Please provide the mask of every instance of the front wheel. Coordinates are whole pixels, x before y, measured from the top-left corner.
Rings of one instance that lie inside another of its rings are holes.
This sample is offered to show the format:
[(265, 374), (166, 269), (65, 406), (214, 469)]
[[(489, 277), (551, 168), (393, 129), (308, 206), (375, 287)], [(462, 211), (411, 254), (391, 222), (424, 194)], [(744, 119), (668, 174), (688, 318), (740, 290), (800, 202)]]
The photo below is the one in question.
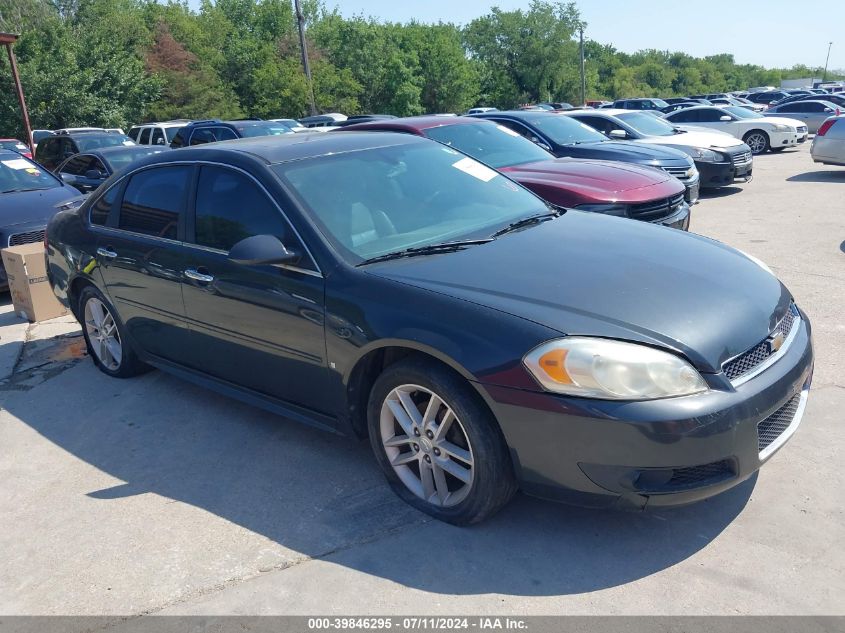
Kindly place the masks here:
[(507, 446), (495, 420), (465, 380), (444, 366), (422, 357), (411, 357), (388, 367), (377, 380), (370, 394), (368, 416), (370, 441), (378, 462), (395, 492), (409, 504), (438, 519), (458, 525), (477, 523), (491, 516), (507, 503), (517, 489)]
[(82, 317), (82, 329), (89, 353), (99, 369), (111, 377), (126, 378), (148, 371), (149, 367), (142, 362), (128, 344), (123, 326), (108, 300), (94, 286), (87, 286), (81, 293), (79, 304), (80, 308), (79, 313)]
[(764, 153), (770, 148), (769, 136), (764, 132), (760, 130), (752, 130), (744, 136), (743, 141), (748, 145), (751, 150), (752, 154), (756, 155)]

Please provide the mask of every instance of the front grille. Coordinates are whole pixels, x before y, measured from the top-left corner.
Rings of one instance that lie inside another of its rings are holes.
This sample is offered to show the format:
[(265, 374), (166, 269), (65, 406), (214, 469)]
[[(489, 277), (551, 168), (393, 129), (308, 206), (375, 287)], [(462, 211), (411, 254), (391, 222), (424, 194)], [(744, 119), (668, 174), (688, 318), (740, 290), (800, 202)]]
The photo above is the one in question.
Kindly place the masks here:
[(689, 166), (682, 166), (680, 167), (663, 167), (663, 170), (675, 177), (682, 180), (688, 179), (687, 172), (692, 168)]
[(690, 467), (655, 469), (648, 469), (640, 471), (634, 483), (634, 487), (637, 491), (648, 494), (668, 493), (716, 484), (734, 477), (736, 473), (734, 462), (728, 459)]
[(798, 126), (797, 129), (798, 133), (806, 133), (808, 130), (809, 129), (805, 126)]
[(743, 164), (752, 161), (752, 153), (749, 151), (745, 152), (742, 152), (732, 155), (732, 162), (734, 165)]
[[(728, 362), (722, 367), (727, 378), (732, 381), (750, 372), (771, 356), (774, 352), (769, 343), (767, 338), (737, 357)], [(786, 338), (791, 331), (798, 313), (797, 308), (793, 302), (785, 315), (772, 332), (770, 336), (780, 333)]]
[(758, 451), (762, 451), (775, 441), (789, 426), (795, 418), (800, 403), (801, 393), (796, 394), (775, 412), (757, 424), (758, 438)]
[(680, 193), (669, 198), (664, 198), (644, 203), (630, 205), (629, 210), (630, 217), (640, 220), (647, 221), (657, 221), (670, 216), (677, 212), (684, 202), (684, 193)]
[(8, 246), (13, 246), (44, 241), (45, 229), (40, 229), (32, 231), (14, 234), (10, 235), (8, 241)]

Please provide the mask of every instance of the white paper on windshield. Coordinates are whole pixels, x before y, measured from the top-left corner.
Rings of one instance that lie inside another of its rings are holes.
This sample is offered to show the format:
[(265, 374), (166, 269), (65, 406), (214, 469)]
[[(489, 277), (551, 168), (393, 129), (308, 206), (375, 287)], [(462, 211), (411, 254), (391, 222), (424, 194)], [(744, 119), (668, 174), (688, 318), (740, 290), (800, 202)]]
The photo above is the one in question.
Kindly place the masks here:
[(510, 135), (515, 137), (519, 137), (520, 136), (518, 133), (511, 129), (504, 126), (500, 125), (497, 124), (497, 128), (502, 131)]
[(33, 165), (27, 161), (23, 159), (13, 159), (11, 160), (3, 160), (2, 164), (12, 169), (23, 170), (33, 168)]
[(453, 164), (454, 167), (484, 182), (488, 182), (497, 176), (497, 172), (474, 160), (468, 157), (466, 157)]
[(124, 142), (123, 140), (123, 145), (127, 146), (131, 146), (136, 144), (133, 141), (129, 140), (125, 140)]

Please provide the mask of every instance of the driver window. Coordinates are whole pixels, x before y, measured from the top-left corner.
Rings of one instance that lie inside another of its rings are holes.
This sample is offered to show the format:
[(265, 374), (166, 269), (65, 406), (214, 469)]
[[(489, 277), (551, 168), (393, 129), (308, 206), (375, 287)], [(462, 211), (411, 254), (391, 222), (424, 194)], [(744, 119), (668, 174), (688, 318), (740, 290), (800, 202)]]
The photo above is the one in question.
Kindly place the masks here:
[(197, 187), (195, 210), (195, 236), (193, 242), (199, 245), (227, 252), (238, 242), (245, 238), (257, 235), (273, 235), (283, 241), (288, 248), (302, 250), (282, 213), (255, 181), (240, 172), (218, 166), (204, 165), (201, 169)]

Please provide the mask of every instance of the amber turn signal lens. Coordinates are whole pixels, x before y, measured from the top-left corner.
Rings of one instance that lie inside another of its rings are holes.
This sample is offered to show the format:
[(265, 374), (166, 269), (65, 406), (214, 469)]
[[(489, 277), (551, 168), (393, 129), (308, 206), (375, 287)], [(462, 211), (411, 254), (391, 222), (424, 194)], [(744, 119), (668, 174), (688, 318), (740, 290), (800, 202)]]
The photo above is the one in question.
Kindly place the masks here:
[(573, 384), (572, 380), (565, 368), (565, 360), (568, 350), (564, 349), (553, 349), (540, 357), (539, 361), (539, 365), (546, 374), (555, 381), (562, 384)]

